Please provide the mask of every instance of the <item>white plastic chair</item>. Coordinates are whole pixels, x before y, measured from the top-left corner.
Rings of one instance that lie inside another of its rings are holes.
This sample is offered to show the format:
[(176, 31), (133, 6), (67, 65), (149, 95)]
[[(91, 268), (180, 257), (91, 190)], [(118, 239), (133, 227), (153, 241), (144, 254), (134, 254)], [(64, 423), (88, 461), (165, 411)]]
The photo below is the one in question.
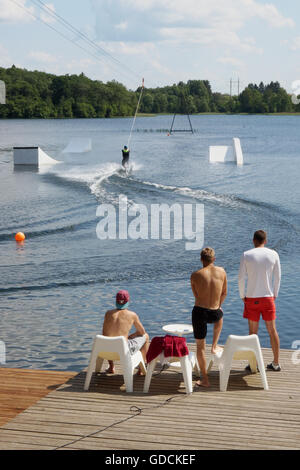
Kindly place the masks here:
[(146, 369), (142, 354), (138, 351), (132, 355), (129, 350), (127, 342), (123, 336), (113, 337), (108, 337), (101, 335), (96, 335), (94, 340), (84, 386), (84, 390), (88, 391), (93, 371), (100, 372), (103, 364), (104, 359), (115, 361), (120, 361), (124, 379), (126, 391), (128, 393), (133, 392), (133, 372), (136, 367), (141, 366), (143, 372), (146, 374)]
[(220, 375), (220, 391), (226, 391), (228, 383), (232, 360), (248, 360), (250, 365), (251, 371), (256, 374), (257, 370), (257, 364), (261, 377), (263, 386), (265, 390), (269, 389), (267, 380), (265, 370), (259, 339), (256, 333), (248, 336), (241, 336), (229, 335), (223, 350), (218, 351), (217, 353), (211, 356), (211, 358), (208, 369), (209, 372), (214, 362), (218, 366)]
[(147, 366), (147, 371), (144, 384), (144, 393), (148, 393), (151, 381), (152, 375), (158, 360), (162, 365), (166, 363), (171, 365), (174, 368), (180, 369), (182, 371), (187, 394), (191, 394), (193, 390), (192, 379), (192, 371), (195, 369), (199, 376), (200, 373), (198, 365), (195, 354), (192, 352), (185, 356), (179, 357), (165, 357), (163, 352), (152, 360)]

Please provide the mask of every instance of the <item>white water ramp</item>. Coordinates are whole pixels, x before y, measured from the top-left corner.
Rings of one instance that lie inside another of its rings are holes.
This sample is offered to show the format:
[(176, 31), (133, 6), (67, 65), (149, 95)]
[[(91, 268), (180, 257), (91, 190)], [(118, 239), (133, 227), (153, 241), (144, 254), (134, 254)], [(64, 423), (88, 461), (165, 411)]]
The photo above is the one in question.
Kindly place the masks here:
[(88, 152), (92, 150), (92, 144), (91, 139), (81, 138), (73, 138), (69, 143), (66, 148), (61, 152), (64, 153), (84, 153)]
[(14, 165), (32, 165), (36, 166), (47, 165), (52, 165), (60, 162), (48, 156), (41, 148), (37, 147), (13, 147), (14, 155)]
[(209, 162), (236, 162), (237, 165), (243, 165), (243, 155), (241, 147), (240, 138), (233, 138), (233, 146), (209, 146)]
[(241, 146), (240, 139), (238, 138), (233, 138), (233, 139), (234, 146), (235, 158), (237, 165), (243, 165), (243, 154)]
[(210, 162), (221, 162), (234, 161), (234, 157), (233, 148), (229, 146), (210, 146), (209, 149), (209, 158)]

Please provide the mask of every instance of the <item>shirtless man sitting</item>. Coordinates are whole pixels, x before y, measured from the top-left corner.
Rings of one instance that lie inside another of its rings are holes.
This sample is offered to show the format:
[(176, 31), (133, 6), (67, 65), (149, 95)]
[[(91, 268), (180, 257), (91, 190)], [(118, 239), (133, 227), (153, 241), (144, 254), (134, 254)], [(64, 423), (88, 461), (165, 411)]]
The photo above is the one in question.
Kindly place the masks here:
[[(132, 355), (139, 350), (140, 350), (146, 363), (146, 355), (149, 345), (149, 337), (139, 319), (138, 315), (134, 312), (129, 310), (128, 307), (130, 298), (129, 293), (125, 290), (120, 290), (116, 296), (116, 308), (106, 312), (103, 325), (102, 334), (109, 337), (124, 336), (128, 343), (129, 350)], [(115, 372), (114, 364), (113, 361), (109, 361), (109, 368), (105, 371), (111, 374)], [(132, 335), (128, 335), (133, 325), (136, 330)]]
[(217, 345), (223, 325), (223, 313), (221, 306), (225, 299), (227, 294), (227, 279), (225, 269), (214, 266), (215, 258), (215, 251), (211, 248), (207, 247), (202, 250), (201, 255), (203, 268), (191, 274), (191, 285), (195, 300), (195, 305), (192, 312), (192, 321), (197, 348), (197, 357), (202, 376), (202, 380), (195, 383), (199, 386), (209, 387), (210, 385), (207, 374), (205, 352), (205, 340), (207, 332), (207, 323), (214, 323), (214, 331), (211, 351), (213, 355), (218, 350)]

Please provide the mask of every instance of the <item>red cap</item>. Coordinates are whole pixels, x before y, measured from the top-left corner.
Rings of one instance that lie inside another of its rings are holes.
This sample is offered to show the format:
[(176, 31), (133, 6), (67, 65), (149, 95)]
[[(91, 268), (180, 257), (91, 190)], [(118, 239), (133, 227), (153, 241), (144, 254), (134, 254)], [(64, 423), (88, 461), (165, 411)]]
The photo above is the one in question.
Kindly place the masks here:
[(118, 304), (123, 305), (130, 301), (130, 297), (128, 291), (124, 290), (120, 290), (116, 295), (116, 301)]

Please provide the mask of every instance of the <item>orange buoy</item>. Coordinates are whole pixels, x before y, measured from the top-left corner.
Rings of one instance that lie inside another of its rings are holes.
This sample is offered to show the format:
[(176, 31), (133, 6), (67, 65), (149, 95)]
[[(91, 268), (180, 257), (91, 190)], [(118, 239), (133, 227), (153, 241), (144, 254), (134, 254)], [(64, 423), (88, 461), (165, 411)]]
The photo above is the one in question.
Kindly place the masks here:
[(15, 236), (15, 240), (18, 242), (24, 241), (26, 237), (25, 237), (24, 233), (20, 232), (18, 232)]

